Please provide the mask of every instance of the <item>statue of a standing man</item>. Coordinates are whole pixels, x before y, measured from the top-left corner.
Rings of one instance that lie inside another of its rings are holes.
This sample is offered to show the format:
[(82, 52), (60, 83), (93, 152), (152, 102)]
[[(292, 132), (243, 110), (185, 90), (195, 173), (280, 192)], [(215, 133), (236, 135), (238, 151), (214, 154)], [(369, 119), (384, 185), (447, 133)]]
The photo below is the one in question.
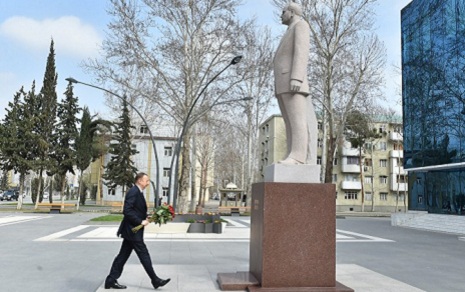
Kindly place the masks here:
[(309, 94), (309, 87), (307, 79), (307, 67), (309, 55), (310, 39), (310, 31), (308, 23), (302, 19), (302, 9), (297, 3), (291, 2), (284, 9), (281, 17), (282, 23), (288, 26), (288, 28), (281, 40), (274, 59), (275, 92), (282, 115), (285, 123), (288, 153), (286, 158), (278, 163), (289, 164), (304, 164), (307, 160), (307, 148), (309, 144), (309, 135), (307, 123), (307, 102), (306, 98)]

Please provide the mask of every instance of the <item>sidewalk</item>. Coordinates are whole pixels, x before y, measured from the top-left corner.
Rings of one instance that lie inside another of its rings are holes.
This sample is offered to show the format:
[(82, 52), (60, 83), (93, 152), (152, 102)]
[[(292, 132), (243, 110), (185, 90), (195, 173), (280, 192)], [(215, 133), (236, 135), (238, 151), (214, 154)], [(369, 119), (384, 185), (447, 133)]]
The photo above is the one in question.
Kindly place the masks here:
[[(169, 260), (174, 264), (154, 264), (155, 270), (161, 278), (171, 278), (171, 282), (164, 287), (157, 289), (157, 291), (190, 292), (207, 292), (220, 291), (217, 281), (217, 273), (234, 273), (240, 271), (248, 271), (249, 222), (250, 217), (237, 217), (229, 220), (234, 221), (235, 226), (228, 226), (223, 234), (197, 234), (193, 233), (177, 234), (148, 234), (146, 238), (167, 246), (169, 250), (163, 249), (163, 253), (175, 258)], [(383, 292), (420, 292), (421, 290), (357, 265), (349, 264), (341, 264), (336, 266), (336, 280), (358, 292), (378, 291)], [(117, 281), (129, 288), (123, 291), (154, 291), (149, 279), (141, 264), (126, 264), (122, 277)], [(97, 292), (110, 291), (104, 289), (103, 281)]]

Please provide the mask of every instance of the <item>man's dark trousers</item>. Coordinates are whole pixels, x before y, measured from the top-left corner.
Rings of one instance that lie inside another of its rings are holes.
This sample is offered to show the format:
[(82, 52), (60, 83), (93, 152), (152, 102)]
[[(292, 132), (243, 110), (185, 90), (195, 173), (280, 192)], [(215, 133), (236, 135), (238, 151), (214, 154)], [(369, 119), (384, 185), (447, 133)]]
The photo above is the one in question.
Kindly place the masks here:
[(121, 275), (123, 271), (124, 266), (134, 249), (142, 265), (152, 281), (156, 281), (157, 277), (153, 268), (151, 259), (145, 244), (143, 241), (132, 241), (124, 239), (119, 253), (116, 257), (112, 265), (109, 276), (107, 277), (107, 281), (111, 283), (118, 279)]

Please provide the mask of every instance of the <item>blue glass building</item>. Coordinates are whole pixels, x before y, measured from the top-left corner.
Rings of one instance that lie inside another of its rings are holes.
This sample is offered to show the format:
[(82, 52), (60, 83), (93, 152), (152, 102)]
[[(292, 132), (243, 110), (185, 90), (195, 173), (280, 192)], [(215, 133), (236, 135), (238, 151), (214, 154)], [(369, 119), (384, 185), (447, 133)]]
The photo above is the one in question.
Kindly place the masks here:
[(401, 11), (402, 37), (402, 69), (403, 81), (402, 85), (404, 129), (404, 168), (409, 171), (409, 210), (425, 210), (432, 213), (465, 214), (465, 54), (465, 0), (414, 0)]

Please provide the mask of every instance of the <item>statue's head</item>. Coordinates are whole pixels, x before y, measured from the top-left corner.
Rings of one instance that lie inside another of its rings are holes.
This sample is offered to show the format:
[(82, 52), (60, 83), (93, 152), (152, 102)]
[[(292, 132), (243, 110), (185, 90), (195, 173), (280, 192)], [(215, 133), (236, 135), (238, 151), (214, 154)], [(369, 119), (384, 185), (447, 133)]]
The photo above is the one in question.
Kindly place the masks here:
[(302, 9), (300, 5), (294, 2), (289, 2), (289, 3), (283, 10), (283, 12), (281, 18), (283, 24), (288, 25), (289, 25), (294, 17), (302, 17), (303, 13)]
[(288, 2), (290, 3), (286, 6), (286, 10), (290, 10), (290, 11), (294, 12), (294, 14), (299, 16), (303, 16), (302, 6), (295, 2)]

